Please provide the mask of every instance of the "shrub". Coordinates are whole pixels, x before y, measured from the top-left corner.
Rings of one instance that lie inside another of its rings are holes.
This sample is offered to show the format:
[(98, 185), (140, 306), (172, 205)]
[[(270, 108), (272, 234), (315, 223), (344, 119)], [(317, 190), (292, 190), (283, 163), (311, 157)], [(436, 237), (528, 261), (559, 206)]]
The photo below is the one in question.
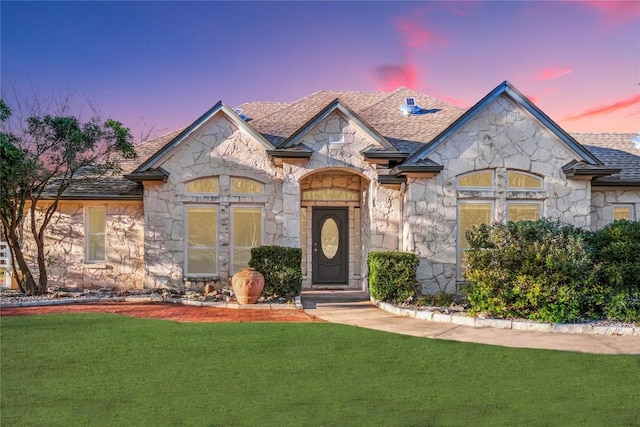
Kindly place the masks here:
[(368, 279), (370, 294), (375, 298), (382, 301), (400, 303), (416, 300), (419, 293), (418, 284), (416, 277), (416, 272), (419, 261), (415, 254), (399, 252), (371, 252), (368, 256)]
[(275, 246), (260, 246), (251, 249), (251, 258), (248, 265), (260, 272), (265, 277), (265, 283), (263, 294), (270, 295), (286, 296), (291, 297), (299, 294), (302, 286), (301, 259), (301, 248)]
[(617, 220), (592, 234), (590, 239), (596, 260), (600, 264), (598, 272), (599, 281), (616, 293), (621, 292), (627, 295), (640, 292), (640, 221)]
[(602, 287), (596, 286), (593, 271), (593, 257), (586, 240), (587, 232), (569, 225), (563, 225), (546, 220), (510, 222), (504, 224), (482, 225), (467, 231), (467, 238), (471, 246), (465, 257), (467, 268), (465, 274), (470, 283), (467, 290), (472, 313), (485, 312), (498, 317), (523, 318), (551, 322), (562, 322), (578, 320), (586, 312), (594, 311), (597, 304), (602, 302)]
[(608, 319), (617, 320), (625, 322), (636, 322), (640, 323), (640, 292), (631, 293), (627, 291), (622, 291), (620, 292), (612, 292), (610, 297), (604, 306), (604, 314)]

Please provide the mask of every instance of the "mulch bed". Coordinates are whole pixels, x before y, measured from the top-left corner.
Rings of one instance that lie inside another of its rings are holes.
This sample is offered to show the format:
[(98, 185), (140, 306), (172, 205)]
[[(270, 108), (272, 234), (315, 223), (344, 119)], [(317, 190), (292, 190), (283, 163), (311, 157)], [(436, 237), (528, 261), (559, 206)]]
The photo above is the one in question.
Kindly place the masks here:
[(242, 309), (207, 307), (201, 307), (167, 303), (115, 303), (92, 303), (48, 306), (4, 308), (0, 310), (0, 316), (16, 316), (61, 313), (109, 313), (133, 317), (171, 320), (179, 322), (322, 322), (324, 321), (301, 310), (283, 309)]

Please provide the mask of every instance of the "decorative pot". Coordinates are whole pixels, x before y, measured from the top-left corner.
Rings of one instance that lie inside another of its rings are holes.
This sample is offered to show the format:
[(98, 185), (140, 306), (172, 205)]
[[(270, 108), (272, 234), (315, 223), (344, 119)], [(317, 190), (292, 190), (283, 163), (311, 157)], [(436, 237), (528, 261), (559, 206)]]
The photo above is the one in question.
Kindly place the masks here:
[(255, 304), (259, 298), (264, 287), (264, 278), (262, 274), (253, 268), (246, 268), (233, 275), (232, 280), (232, 287), (237, 299), (238, 303), (243, 304)]

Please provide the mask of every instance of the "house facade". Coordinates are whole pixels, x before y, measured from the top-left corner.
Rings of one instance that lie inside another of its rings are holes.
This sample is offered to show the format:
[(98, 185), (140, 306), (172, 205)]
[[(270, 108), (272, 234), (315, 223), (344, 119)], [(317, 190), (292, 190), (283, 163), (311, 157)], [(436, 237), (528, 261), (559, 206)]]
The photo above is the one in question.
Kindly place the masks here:
[(138, 146), (139, 160), (123, 164), (124, 175), (87, 188), (73, 188), (67, 193), (48, 237), (51, 283), (67, 286), (126, 286), (152, 288), (202, 289), (206, 284), (225, 285), (234, 273), (247, 266), (252, 246), (279, 245), (302, 248), (303, 288), (366, 289), (368, 252), (375, 251), (409, 251), (421, 258), (418, 273), (423, 292), (456, 292), (463, 279), (464, 231), (473, 225), (498, 221), (547, 218), (595, 230), (618, 218), (640, 219), (640, 150), (634, 147), (632, 134), (568, 134), (510, 84), (505, 81), (467, 111), (404, 88), (388, 93), (320, 91), (293, 103), (247, 103), (234, 110), (220, 102), (188, 127)]

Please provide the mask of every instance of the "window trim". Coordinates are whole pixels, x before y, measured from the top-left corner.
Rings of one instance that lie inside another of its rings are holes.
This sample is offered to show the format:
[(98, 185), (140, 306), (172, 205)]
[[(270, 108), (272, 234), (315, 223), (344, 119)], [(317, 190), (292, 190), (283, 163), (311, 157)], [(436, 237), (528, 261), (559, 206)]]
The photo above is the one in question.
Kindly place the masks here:
[[(258, 246), (264, 245), (265, 239), (265, 206), (260, 204), (231, 204), (229, 211), (230, 215), (229, 222), (230, 226), (229, 235), (229, 274), (230, 278), (234, 274), (234, 252), (236, 248), (234, 240), (235, 222), (235, 216), (234, 214), (236, 209), (249, 208), (260, 209), (261, 213), (261, 230), (260, 243)], [(242, 249), (246, 249), (246, 247), (238, 247)]]
[[(184, 204), (184, 236), (183, 240), (184, 248), (184, 256), (183, 277), (219, 277), (220, 272), (219, 268), (220, 244), (220, 208), (218, 204)], [(216, 217), (215, 246), (199, 247), (200, 248), (215, 248), (216, 253), (215, 260), (215, 273), (189, 273), (189, 253), (188, 224), (189, 216), (188, 212), (190, 208), (204, 208), (215, 209)]]
[[(108, 212), (107, 205), (85, 205), (85, 213), (84, 217), (85, 221), (84, 227), (85, 235), (84, 237), (85, 263), (90, 264), (97, 264), (106, 263), (108, 260), (107, 247), (108, 249), (107, 240), (107, 232)], [(89, 230), (90, 218), (90, 211), (93, 209), (100, 209), (104, 211), (104, 231), (96, 233), (96, 232), (91, 233)], [(90, 236), (102, 235), (104, 244), (104, 259), (90, 259)]]
[[(634, 204), (630, 203), (615, 203), (611, 205), (611, 222), (616, 221), (615, 214), (615, 209), (618, 208), (629, 208), (629, 219), (627, 220), (634, 221), (635, 219), (635, 208)], [(625, 218), (617, 218), (620, 219), (627, 219)]]

